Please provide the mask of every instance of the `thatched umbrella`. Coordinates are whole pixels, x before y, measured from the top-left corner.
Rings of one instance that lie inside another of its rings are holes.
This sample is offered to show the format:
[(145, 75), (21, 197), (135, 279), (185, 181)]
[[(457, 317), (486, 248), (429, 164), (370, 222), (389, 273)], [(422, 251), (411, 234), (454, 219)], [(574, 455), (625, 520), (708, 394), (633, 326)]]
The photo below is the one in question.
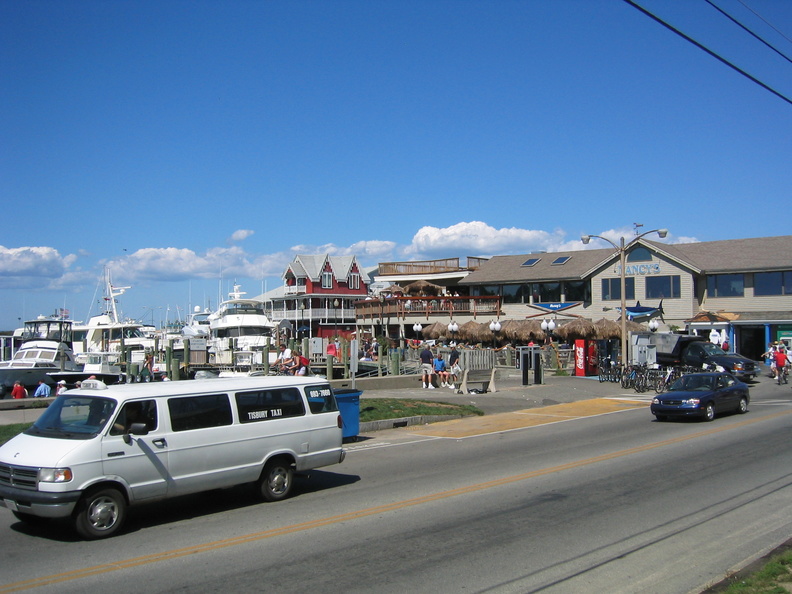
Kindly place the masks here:
[(384, 289), (382, 289), (381, 293), (392, 294), (397, 294), (395, 293), (403, 294), (404, 290), (401, 286), (397, 284), (394, 284)]
[(617, 322), (603, 318), (602, 318), (594, 323), (596, 330), (596, 337), (600, 339), (613, 339), (621, 337), (621, 325)]
[(429, 339), (437, 339), (446, 335), (447, 331), (447, 325), (440, 322), (436, 322), (423, 328), (421, 332), (424, 338)]
[(555, 333), (564, 339), (568, 341), (578, 338), (595, 338), (597, 334), (597, 329), (593, 322), (584, 318), (577, 318), (568, 322), (556, 329)]
[(520, 320), (516, 320), (510, 319), (503, 322), (502, 321), (500, 335), (506, 339), (513, 341), (517, 341), (517, 334), (520, 328), (521, 322)]
[(406, 293), (415, 296), (437, 296), (442, 292), (443, 287), (424, 280), (418, 280), (406, 285), (403, 290)]
[(517, 335), (517, 339), (523, 342), (529, 342), (532, 340), (542, 342), (547, 338), (547, 334), (541, 327), (541, 322), (536, 319), (529, 319), (527, 320), (522, 320)]
[[(459, 338), (467, 342), (481, 342), (484, 325), (474, 321), (469, 321), (460, 326), (458, 333)], [(486, 332), (489, 332), (488, 328)]]
[(647, 330), (643, 325), (637, 322), (631, 320), (627, 320), (625, 326), (627, 332), (643, 332)]

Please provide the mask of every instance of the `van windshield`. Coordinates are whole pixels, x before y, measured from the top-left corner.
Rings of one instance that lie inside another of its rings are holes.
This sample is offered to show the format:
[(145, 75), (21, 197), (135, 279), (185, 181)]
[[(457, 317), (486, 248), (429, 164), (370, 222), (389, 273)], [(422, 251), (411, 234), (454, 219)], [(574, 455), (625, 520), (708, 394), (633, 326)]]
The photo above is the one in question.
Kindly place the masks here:
[(106, 398), (76, 395), (72, 396), (65, 394), (55, 399), (34, 424), (23, 433), (30, 435), (64, 439), (89, 439), (101, 432), (116, 407), (116, 401)]

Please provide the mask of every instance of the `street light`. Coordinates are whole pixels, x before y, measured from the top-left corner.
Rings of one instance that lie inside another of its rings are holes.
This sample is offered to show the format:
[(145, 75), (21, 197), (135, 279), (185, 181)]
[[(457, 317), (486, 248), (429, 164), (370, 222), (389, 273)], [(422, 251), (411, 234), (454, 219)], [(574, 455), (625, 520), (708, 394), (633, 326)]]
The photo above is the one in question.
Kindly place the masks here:
[(459, 329), (459, 325), (454, 321), (452, 320), (448, 325), (448, 331), (451, 333), (452, 337), (452, 343), (456, 344), (455, 336)]
[(556, 327), (555, 321), (551, 319), (552, 320), (543, 320), (541, 324), (541, 329), (546, 332), (548, 332), (548, 331), (552, 333)]
[(656, 319), (649, 320), (648, 327), (651, 332), (655, 332), (659, 329), (659, 324)]
[(416, 336), (420, 336), (421, 330), (422, 332), (422, 328), (421, 324), (416, 322), (413, 327), (414, 333), (415, 331)]
[(621, 236), (619, 246), (609, 239), (599, 235), (585, 235), (581, 236), (582, 243), (587, 245), (592, 238), (598, 238), (604, 240), (616, 249), (620, 259), (620, 276), (621, 320), (621, 355), (622, 365), (626, 367), (627, 363), (626, 357), (627, 353), (626, 318), (626, 252), (643, 237), (656, 232), (660, 238), (665, 238), (668, 233), (668, 229), (654, 229), (638, 235), (629, 242), (625, 244), (625, 238)]
[(502, 326), (498, 320), (494, 320), (489, 324), (489, 328), (493, 335), (493, 348), (497, 347), (496, 346), (497, 333), (500, 331)]

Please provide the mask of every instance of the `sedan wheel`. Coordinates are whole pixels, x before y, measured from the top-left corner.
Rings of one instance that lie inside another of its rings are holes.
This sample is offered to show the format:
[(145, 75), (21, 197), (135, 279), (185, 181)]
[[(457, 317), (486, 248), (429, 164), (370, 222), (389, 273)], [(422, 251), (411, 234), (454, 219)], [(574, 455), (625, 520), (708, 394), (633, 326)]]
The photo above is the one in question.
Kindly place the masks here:
[(748, 412), (748, 402), (746, 398), (742, 397), (739, 402), (738, 406), (737, 411), (740, 414), (744, 414)]
[(703, 419), (708, 422), (713, 420), (715, 418), (715, 414), (714, 407), (712, 403), (708, 403), (705, 407), (703, 414)]

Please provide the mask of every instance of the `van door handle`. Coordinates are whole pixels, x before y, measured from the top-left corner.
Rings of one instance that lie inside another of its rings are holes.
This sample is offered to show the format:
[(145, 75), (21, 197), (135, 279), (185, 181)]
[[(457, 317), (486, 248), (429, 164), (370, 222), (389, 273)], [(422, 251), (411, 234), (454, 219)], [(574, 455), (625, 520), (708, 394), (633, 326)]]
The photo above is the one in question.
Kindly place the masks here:
[(153, 444), (158, 447), (163, 448), (167, 446), (167, 442), (166, 442), (165, 438), (160, 438), (152, 441)]

